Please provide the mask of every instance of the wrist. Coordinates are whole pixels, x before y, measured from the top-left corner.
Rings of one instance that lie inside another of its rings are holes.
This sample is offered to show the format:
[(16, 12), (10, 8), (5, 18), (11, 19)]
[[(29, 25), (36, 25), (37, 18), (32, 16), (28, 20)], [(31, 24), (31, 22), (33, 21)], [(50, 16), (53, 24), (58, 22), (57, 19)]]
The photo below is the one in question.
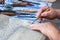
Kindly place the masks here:
[(52, 35), (53, 34), (49, 35), (49, 39), (52, 40), (59, 40), (60, 39), (59, 36), (60, 38), (59, 34), (60, 33), (56, 34)]
[(56, 17), (56, 19), (60, 19), (60, 10), (59, 9), (55, 9)]
[(55, 34), (54, 33), (54, 37), (53, 35), (52, 38), (54, 40), (59, 40), (59, 33)]
[(59, 40), (59, 30), (55, 28), (54, 27), (53, 31), (49, 31), (51, 32), (48, 34), (49, 39), (52, 40)]

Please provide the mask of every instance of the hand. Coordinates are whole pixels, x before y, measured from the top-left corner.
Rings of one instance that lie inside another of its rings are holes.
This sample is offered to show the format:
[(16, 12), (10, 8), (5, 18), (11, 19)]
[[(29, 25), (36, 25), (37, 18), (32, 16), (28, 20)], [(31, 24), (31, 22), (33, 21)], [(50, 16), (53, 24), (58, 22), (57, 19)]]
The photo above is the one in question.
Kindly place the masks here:
[(55, 39), (53, 40), (57, 39), (58, 35), (58, 31), (59, 32), (53, 24), (49, 22), (46, 22), (46, 23), (34, 24), (31, 25), (31, 29), (35, 30), (39, 30), (40, 31), (45, 35), (49, 37), (51, 39)]
[[(55, 19), (56, 17), (56, 13), (55, 9), (54, 9), (50, 7), (45, 6), (47, 7), (42, 7), (38, 12), (37, 16), (35, 17), (41, 16), (43, 18), (51, 19)], [(49, 11), (45, 11), (48, 9), (49, 9)]]

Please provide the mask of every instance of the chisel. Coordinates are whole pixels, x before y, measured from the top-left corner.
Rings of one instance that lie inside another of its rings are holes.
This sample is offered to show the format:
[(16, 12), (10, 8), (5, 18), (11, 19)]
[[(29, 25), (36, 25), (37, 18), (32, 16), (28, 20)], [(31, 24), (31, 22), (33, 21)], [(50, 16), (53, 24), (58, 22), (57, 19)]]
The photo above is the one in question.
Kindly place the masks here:
[(37, 21), (40, 17), (39, 23), (43, 22), (42, 21), (42, 19), (41, 15), (44, 11), (45, 12), (46, 12), (50, 11), (49, 6), (46, 10), (42, 11), (42, 13), (41, 12), (40, 16), (39, 16), (31, 23), (34, 24), (36, 20)]

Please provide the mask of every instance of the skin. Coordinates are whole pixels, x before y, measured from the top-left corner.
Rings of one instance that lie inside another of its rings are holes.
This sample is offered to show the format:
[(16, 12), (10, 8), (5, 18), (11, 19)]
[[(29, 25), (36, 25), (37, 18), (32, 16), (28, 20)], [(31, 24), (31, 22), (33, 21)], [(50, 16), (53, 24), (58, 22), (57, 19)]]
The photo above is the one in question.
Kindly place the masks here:
[[(60, 9), (54, 9), (50, 7), (43, 7), (38, 11), (38, 15), (37, 13), (36, 17), (41, 16), (42, 18), (53, 19), (60, 19)], [(45, 10), (46, 10), (49, 9), (49, 11), (42, 12)]]
[[(54, 24), (52, 24), (51, 22), (40, 23), (40, 24), (32, 24), (31, 27), (32, 30), (38, 30), (41, 31), (44, 35), (46, 35), (50, 40), (60, 40), (60, 31), (55, 26)], [(59, 9), (54, 9), (50, 7), (43, 7), (43, 8), (41, 8), (38, 12), (38, 13), (36, 17), (41, 16), (41, 18), (47, 18), (47, 19), (60, 19), (60, 10)], [(46, 9), (51, 9), (49, 11), (44, 11), (44, 10), (46, 10)], [(44, 11), (44, 12), (43, 11)]]
[(45, 35), (51, 40), (59, 40), (60, 37), (58, 36), (60, 35), (59, 31), (52, 23), (48, 22), (44, 23), (36, 24), (31, 25), (31, 29), (35, 30), (39, 30), (40, 31)]

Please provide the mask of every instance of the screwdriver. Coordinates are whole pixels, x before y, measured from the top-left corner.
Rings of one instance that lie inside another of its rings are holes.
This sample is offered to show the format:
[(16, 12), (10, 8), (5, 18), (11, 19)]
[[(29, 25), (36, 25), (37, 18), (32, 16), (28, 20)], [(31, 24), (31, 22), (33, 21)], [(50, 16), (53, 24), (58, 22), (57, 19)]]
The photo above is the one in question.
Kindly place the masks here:
[(41, 14), (44, 12), (46, 12), (50, 11), (49, 6), (46, 10), (42, 11), (43, 12), (39, 15), (41, 16), (39, 16), (31, 23), (34, 24), (36, 20), (37, 21), (40, 17), (40, 19), (39, 23), (41, 23), (42, 19)]

